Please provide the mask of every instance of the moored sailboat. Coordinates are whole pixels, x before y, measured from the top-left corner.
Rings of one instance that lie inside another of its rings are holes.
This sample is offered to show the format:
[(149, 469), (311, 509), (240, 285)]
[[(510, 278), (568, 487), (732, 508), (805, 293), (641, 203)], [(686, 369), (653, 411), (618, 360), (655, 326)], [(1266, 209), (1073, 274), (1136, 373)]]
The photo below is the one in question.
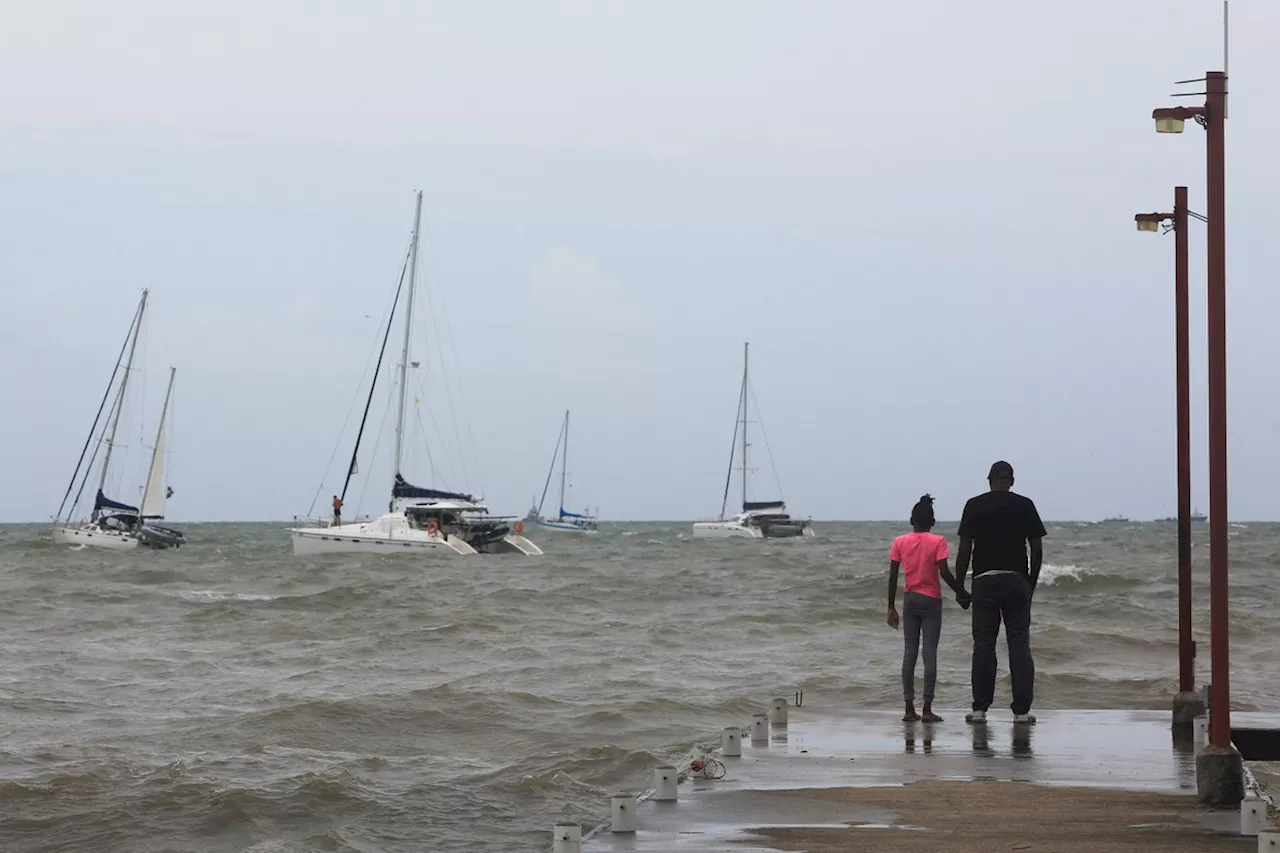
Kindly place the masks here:
[(402, 475), (410, 346), (421, 218), (422, 193), (416, 195), (414, 224), (407, 263), (407, 288), (403, 270), (398, 284), (340, 498), (344, 501), (353, 476), (357, 471), (357, 457), (402, 290), (406, 288), (404, 313), (404, 340), (399, 370), (398, 407), (395, 436), (394, 473), (388, 511), (377, 518), (343, 524), (324, 522), (289, 529), (295, 554), (356, 553), (402, 554), (432, 552), (443, 554), (511, 553), (538, 555), (543, 552), (523, 535), (525, 526), (520, 519), (492, 516), (481, 498), (463, 493), (413, 486)]
[[(176, 370), (172, 367), (140, 505), (136, 506), (108, 497), (105, 493), (116, 447), (119, 428), (149, 293), (144, 289), (120, 355), (128, 351), (127, 361), (122, 364), (119, 357), (87, 439), (55, 519), (52, 536), (57, 543), (128, 551), (141, 546), (160, 549), (185, 545), (185, 537), (181, 532), (160, 523), (164, 518), (166, 504), (173, 491), (166, 483), (167, 423)], [(104, 450), (93, 508), (88, 521), (74, 522), (72, 517), (89, 477), (99, 448)], [(96, 436), (99, 440), (86, 464), (85, 458)], [(114, 388), (116, 394), (103, 422), (103, 415)], [(99, 435), (99, 425), (106, 429), (106, 422), (110, 422), (109, 433)], [(74, 500), (70, 498), (78, 479), (80, 483)]]
[[(537, 506), (537, 523), (545, 529), (563, 532), (586, 534), (594, 534), (598, 532), (598, 523), (596, 517), (586, 513), (574, 513), (565, 509), (570, 411), (566, 410), (560, 434), (548, 474), (542, 497)], [(554, 472), (557, 456), (561, 462), (561, 469), (558, 510), (554, 515), (542, 516), (542, 509), (551, 478)]]
[[(749, 344), (744, 344), (744, 364), (734, 438), (720, 515), (716, 520), (694, 522), (692, 535), (696, 538), (776, 538), (811, 537), (815, 535), (810, 521), (791, 517), (783, 500), (748, 501), (748, 477), (750, 470), (748, 463), (747, 415), (751, 390), (749, 378)], [(740, 446), (742, 511), (736, 515), (726, 516), (728, 496), (734, 469), (734, 462), (739, 453), (738, 440), (740, 436)]]

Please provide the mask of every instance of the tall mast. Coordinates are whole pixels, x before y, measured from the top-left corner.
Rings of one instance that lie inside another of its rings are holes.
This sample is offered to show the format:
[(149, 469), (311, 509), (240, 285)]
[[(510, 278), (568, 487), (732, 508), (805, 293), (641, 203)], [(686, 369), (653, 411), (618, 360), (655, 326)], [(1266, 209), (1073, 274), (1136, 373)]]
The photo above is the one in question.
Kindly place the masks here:
[[(152, 458), (147, 481), (143, 494), (142, 501), (139, 505), (139, 524), (141, 524), (146, 514), (148, 497), (152, 486), (151, 480), (156, 468), (157, 457), (165, 451), (164, 444), (162, 440), (164, 434), (167, 414), (177, 368), (172, 367), (162, 411)], [(164, 488), (163, 482), (157, 484), (160, 488)]]
[(748, 365), (749, 343), (744, 342), (744, 362), (742, 396), (742, 492), (743, 508), (744, 512), (747, 499), (748, 455), (747, 425), (748, 401)]
[[(125, 369), (117, 397), (116, 406), (104, 456), (98, 488), (99, 492), (104, 489), (109, 471), (110, 460), (124, 404), (127, 385), (132, 369), (138, 339), (149, 292), (145, 287), (142, 292), (141, 300), (131, 342)], [(96, 521), (98, 514), (96, 506), (91, 515), (92, 520)]]
[(407, 302), (406, 304), (404, 342), (399, 370), (400, 391), (397, 422), (394, 473), (399, 476), (402, 472), (403, 443), (407, 394), (407, 372), (409, 365), (409, 354), (418, 252), (422, 197), (422, 192), (418, 190), (416, 197), (415, 216), (411, 244)]
[(569, 410), (566, 410), (564, 425), (564, 433), (562, 463), (562, 469), (560, 493), (560, 503), (558, 517), (563, 518), (565, 495), (569, 433)]

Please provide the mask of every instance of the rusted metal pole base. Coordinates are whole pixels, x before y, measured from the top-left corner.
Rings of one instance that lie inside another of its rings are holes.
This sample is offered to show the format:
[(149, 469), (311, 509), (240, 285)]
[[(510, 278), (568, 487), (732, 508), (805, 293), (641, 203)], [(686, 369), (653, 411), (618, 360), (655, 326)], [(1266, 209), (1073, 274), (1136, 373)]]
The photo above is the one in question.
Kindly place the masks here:
[(1176, 695), (1173, 700), (1172, 707), (1172, 726), (1176, 729), (1182, 729), (1191, 730), (1196, 717), (1205, 715), (1207, 710), (1202, 697), (1198, 692), (1184, 692)]
[(1220, 747), (1209, 743), (1196, 756), (1197, 799), (1201, 803), (1214, 806), (1238, 806), (1245, 797), (1242, 755), (1233, 747)]

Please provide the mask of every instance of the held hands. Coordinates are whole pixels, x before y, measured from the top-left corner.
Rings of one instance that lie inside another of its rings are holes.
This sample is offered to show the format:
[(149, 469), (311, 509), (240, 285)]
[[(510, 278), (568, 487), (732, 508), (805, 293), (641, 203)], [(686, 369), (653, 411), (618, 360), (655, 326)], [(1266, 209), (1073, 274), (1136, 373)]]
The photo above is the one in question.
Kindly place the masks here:
[(888, 611), (886, 623), (891, 629), (898, 630), (900, 626), (900, 619), (895, 607), (890, 606)]
[(956, 594), (956, 600), (963, 610), (968, 610), (972, 602), (972, 596), (968, 591), (961, 589)]

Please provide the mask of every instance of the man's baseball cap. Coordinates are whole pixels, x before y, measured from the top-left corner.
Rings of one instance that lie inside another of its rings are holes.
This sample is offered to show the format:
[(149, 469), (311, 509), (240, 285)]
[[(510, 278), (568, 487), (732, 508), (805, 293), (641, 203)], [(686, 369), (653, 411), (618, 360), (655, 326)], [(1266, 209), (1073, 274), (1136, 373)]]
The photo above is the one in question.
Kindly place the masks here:
[(1013, 479), (1014, 475), (1013, 467), (1007, 462), (1003, 461), (997, 461), (991, 467), (988, 476), (988, 480), (1007, 479)]

